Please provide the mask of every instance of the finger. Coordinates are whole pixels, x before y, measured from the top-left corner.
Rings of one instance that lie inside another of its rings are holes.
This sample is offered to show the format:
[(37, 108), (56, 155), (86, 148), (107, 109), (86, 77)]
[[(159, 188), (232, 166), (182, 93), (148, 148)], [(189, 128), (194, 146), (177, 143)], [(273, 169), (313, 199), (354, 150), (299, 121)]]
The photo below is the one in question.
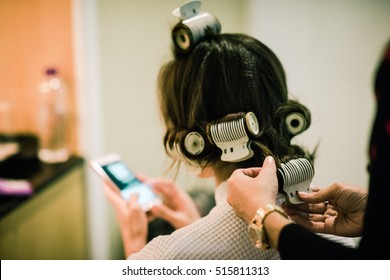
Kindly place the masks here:
[(112, 205), (116, 212), (122, 214), (127, 213), (128, 209), (127, 201), (119, 194), (112, 190), (110, 187), (106, 186), (104, 188), (104, 193), (108, 200)]
[(320, 191), (320, 187), (316, 186), (310, 186), (310, 191), (312, 192), (316, 192)]
[(103, 187), (108, 189), (115, 193), (120, 194), (120, 190), (114, 183), (110, 182), (103, 181)]
[(177, 189), (176, 190), (175, 185), (173, 182), (164, 180), (155, 180), (152, 185), (153, 185), (153, 190), (157, 193), (167, 197), (171, 197), (176, 193)]
[(263, 165), (260, 172), (259, 173), (256, 177), (265, 176), (263, 177), (275, 178), (277, 184), (276, 170), (276, 166), (274, 158), (270, 156), (267, 156), (264, 160)]
[(142, 182), (147, 181), (145, 180), (150, 180), (150, 178), (144, 174), (140, 173), (137, 173), (136, 177)]
[(319, 213), (323, 214), (327, 209), (328, 207), (328, 203), (326, 202), (322, 203), (318, 203), (312, 204), (314, 203), (305, 204), (306, 211), (310, 213)]
[(241, 169), (237, 170), (240, 172), (244, 175), (252, 178), (257, 177), (260, 172), (262, 168), (260, 167), (254, 167), (256, 168), (251, 168)]
[(111, 187), (106, 184), (104, 184), (104, 193), (105, 195), (111, 203), (115, 205), (124, 203), (124, 200), (120, 194), (112, 189)]
[(262, 168), (268, 170), (272, 172), (276, 172), (276, 166), (274, 158), (271, 156), (267, 156), (264, 160)]
[(173, 224), (175, 224), (177, 220), (177, 217), (176, 212), (171, 209), (165, 205), (163, 204), (159, 205), (156, 205), (151, 208), (151, 212), (154, 217), (157, 217), (165, 220)]
[(322, 190), (318, 190), (310, 192), (298, 192), (298, 196), (302, 201), (313, 204), (318, 203), (324, 203), (329, 201), (331, 197), (331, 195), (328, 191), (327, 189), (320, 189)]
[(305, 219), (297, 215), (292, 215), (294, 216), (290, 216), (290, 219), (294, 221), (295, 223), (300, 225), (311, 231), (318, 233), (325, 233), (325, 223), (323, 222), (316, 222)]
[(330, 217), (334, 217), (338, 215), (338, 211), (334, 210), (332, 207), (328, 207), (328, 208), (324, 214), (325, 216)]
[(240, 174), (236, 174), (238, 175), (245, 175), (253, 178), (259, 176), (261, 170), (261, 173), (265, 172), (263, 171), (270, 172), (276, 172), (276, 167), (274, 159), (272, 156), (267, 156), (264, 160), (263, 165), (262, 167), (246, 168), (241, 169), (237, 169), (235, 172)]
[(327, 216), (329, 216), (330, 215), (325, 215), (323, 212), (319, 213), (317, 213), (301, 211), (295, 208), (286, 208), (285, 211), (289, 216), (296, 216), (308, 221), (315, 222), (324, 222)]
[(154, 183), (153, 186), (153, 190), (158, 194), (167, 197), (171, 197), (173, 192), (171, 188), (165, 184), (158, 184)]
[(324, 215), (320, 214), (309, 214), (309, 220), (312, 222), (324, 222), (326, 218)]
[(305, 192), (299, 192), (298, 195), (303, 201), (311, 203), (323, 203), (328, 201), (332, 201), (334, 197), (342, 186), (340, 184), (334, 183), (333, 184), (325, 188), (323, 188), (315, 192), (303, 193)]
[(294, 204), (290, 204), (284, 203), (283, 202), (282, 207), (286, 212), (288, 211), (292, 213), (296, 213), (293, 211), (300, 211), (308, 213), (319, 214), (323, 214), (329, 207), (327, 203), (320, 203), (314, 204), (310, 203)]
[(138, 201), (139, 194), (137, 193), (135, 193), (130, 196), (128, 201), (127, 204), (129, 207), (134, 208), (138, 206), (139, 206)]

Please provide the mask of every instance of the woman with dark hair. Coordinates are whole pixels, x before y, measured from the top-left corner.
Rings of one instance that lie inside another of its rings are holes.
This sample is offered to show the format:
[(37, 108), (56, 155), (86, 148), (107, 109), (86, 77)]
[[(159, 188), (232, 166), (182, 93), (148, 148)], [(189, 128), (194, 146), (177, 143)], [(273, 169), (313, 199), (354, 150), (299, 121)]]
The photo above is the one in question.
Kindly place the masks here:
[[(299, 146), (291, 144), (291, 139), (308, 128), (310, 124), (310, 111), (297, 101), (289, 100), (284, 70), (276, 55), (265, 45), (256, 39), (243, 34), (223, 34), (212, 32), (210, 26), (206, 26), (204, 36), (198, 36), (189, 49), (185, 50), (181, 49), (174, 37), (173, 59), (162, 66), (158, 79), (158, 97), (162, 116), (165, 126), (164, 144), (168, 155), (172, 157), (176, 163), (182, 163), (197, 170), (200, 177), (214, 178), (215, 184), (215, 195), (216, 205), (206, 216), (178, 229), (169, 235), (159, 236), (146, 244), (147, 217), (137, 205), (135, 197), (127, 203), (120, 199), (108, 189), (108, 194), (118, 213), (126, 255), (130, 259), (280, 259), (277, 250), (262, 250), (255, 247), (248, 234), (245, 222), (236, 215), (226, 200), (227, 191), (226, 182), (235, 169), (253, 166), (261, 166), (266, 156), (273, 156), (279, 165), (291, 159), (306, 158), (312, 162), (312, 155)], [(176, 39), (181, 40), (186, 44), (185, 34), (180, 33)], [(150, 211), (156, 216), (158, 205)]]

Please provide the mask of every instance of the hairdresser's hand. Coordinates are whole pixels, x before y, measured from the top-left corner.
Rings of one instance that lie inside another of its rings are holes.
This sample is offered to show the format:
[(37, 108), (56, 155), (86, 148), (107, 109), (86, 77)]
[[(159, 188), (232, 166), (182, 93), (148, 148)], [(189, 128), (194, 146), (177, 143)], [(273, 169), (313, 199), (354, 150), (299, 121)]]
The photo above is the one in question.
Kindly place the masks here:
[(269, 156), (265, 159), (262, 168), (256, 168), (238, 169), (233, 172), (227, 183), (228, 185), (228, 192), (227, 201), (234, 209), (237, 215), (243, 219), (248, 223), (250, 223), (256, 212), (259, 207), (264, 207), (268, 204), (275, 204), (278, 190), (278, 183), (276, 173), (276, 166), (273, 158)]
[(153, 186), (153, 190), (163, 198), (163, 204), (153, 206), (151, 210), (151, 214), (155, 217), (161, 218), (169, 222), (173, 227), (177, 229), (185, 226), (190, 224), (201, 217), (199, 212), (194, 202), (187, 192), (183, 190), (170, 180), (158, 178), (154, 179), (148, 179), (146, 182)]
[(104, 184), (105, 195), (114, 207), (119, 224), (125, 253), (126, 257), (133, 253), (137, 252), (145, 246), (147, 242), (148, 220), (147, 215), (137, 202), (138, 195), (132, 195), (128, 201), (124, 200), (118, 191), (107, 184)]
[(308, 203), (292, 207), (284, 205), (283, 208), (292, 220), (308, 229), (318, 233), (325, 233), (351, 237), (356, 237), (361, 235), (368, 194), (365, 188), (338, 183), (335, 183), (324, 189), (315, 189), (309, 193), (299, 193), (299, 197), (304, 201)]

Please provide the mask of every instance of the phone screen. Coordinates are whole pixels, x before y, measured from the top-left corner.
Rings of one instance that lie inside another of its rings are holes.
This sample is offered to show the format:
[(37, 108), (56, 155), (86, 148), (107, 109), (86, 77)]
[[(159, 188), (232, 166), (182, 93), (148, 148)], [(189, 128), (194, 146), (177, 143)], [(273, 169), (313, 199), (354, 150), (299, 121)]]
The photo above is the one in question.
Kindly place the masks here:
[(140, 205), (144, 205), (157, 199), (158, 197), (152, 190), (150, 186), (141, 182), (127, 166), (121, 161), (110, 163), (102, 166), (103, 169), (114, 183), (118, 186), (124, 199), (128, 200), (132, 194), (136, 193), (140, 194), (139, 195), (138, 201)]

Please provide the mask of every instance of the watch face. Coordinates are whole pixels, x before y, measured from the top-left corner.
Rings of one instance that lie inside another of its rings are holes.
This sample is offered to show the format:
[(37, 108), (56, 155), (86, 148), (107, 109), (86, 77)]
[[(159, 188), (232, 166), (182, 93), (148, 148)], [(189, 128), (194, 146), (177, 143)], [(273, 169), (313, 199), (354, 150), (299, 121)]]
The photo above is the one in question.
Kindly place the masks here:
[(246, 114), (246, 122), (248, 129), (253, 135), (257, 135), (259, 132), (259, 126), (258, 121), (255, 114), (252, 112), (250, 112)]

